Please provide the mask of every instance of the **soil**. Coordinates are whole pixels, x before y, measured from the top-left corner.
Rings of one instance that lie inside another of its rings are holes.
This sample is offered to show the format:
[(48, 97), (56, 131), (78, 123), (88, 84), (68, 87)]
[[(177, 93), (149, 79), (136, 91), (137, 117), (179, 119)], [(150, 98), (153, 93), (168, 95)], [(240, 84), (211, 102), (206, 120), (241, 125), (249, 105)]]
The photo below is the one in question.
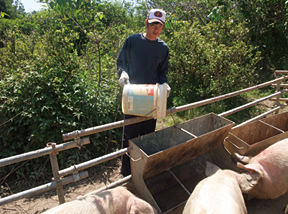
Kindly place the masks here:
[[(88, 170), (89, 177), (79, 181), (65, 185), (63, 189), (65, 197), (65, 201), (68, 202), (78, 197), (86, 194), (116, 181), (121, 178), (120, 169), (120, 158), (116, 163), (112, 163), (112, 166), (93, 167), (97, 169)], [(55, 189), (34, 196), (22, 199), (0, 206), (0, 214), (38, 214), (43, 212), (58, 205), (59, 203), (57, 193)], [(28, 186), (25, 190), (30, 189)], [(16, 192), (12, 190), (15, 195)], [(38, 185), (44, 185), (43, 184)]]

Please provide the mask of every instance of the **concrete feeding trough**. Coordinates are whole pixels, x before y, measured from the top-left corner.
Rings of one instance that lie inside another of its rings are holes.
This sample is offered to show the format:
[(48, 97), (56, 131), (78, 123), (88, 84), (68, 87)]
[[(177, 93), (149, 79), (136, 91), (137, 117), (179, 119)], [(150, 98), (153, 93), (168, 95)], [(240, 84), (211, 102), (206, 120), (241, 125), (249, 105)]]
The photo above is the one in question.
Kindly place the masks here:
[(205, 177), (205, 161), (208, 160), (212, 161), (208, 153), (223, 143), (224, 139), (235, 123), (212, 113), (208, 114), (162, 130), (130, 140), (129, 143), (131, 162), (132, 185), (139, 196), (158, 209), (158, 213), (182, 213), (185, 204), (197, 183)]

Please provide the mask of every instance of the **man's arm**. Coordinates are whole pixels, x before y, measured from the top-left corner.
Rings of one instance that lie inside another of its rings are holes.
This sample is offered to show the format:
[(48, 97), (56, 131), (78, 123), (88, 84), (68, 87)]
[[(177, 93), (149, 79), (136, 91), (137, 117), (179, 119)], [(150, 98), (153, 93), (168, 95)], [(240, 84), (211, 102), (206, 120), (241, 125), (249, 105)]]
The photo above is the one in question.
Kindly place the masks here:
[(167, 50), (164, 56), (163, 61), (159, 66), (158, 71), (159, 83), (162, 84), (166, 82), (166, 83), (168, 82), (167, 79), (168, 70), (169, 54), (169, 50), (167, 46)]
[(128, 53), (128, 42), (129, 36), (124, 43), (124, 44), (121, 50), (117, 59), (117, 69), (119, 77), (120, 77), (123, 71), (127, 72)]

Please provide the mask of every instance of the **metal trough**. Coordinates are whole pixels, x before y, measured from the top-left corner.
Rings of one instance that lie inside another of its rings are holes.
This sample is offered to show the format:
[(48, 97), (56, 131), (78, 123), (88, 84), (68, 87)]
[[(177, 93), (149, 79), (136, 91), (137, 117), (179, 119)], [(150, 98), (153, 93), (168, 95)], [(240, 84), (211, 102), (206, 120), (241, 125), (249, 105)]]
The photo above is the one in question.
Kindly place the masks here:
[[(223, 169), (230, 169), (239, 172), (245, 171), (237, 167), (236, 162), (234, 156), (234, 152), (237, 152), (243, 155), (255, 156), (268, 147), (278, 141), (288, 137), (288, 112), (284, 112), (267, 118), (244, 125), (233, 128), (230, 131), (227, 138), (224, 140), (223, 144), (214, 149), (210, 151), (210, 157), (212, 158), (212, 162), (217, 165)], [(288, 193), (276, 199), (272, 200), (261, 200), (259, 199), (245, 200), (246, 207), (249, 214), (283, 214), (285, 208), (288, 203)]]
[(174, 213), (172, 214), (182, 213), (185, 204), (197, 183), (205, 177), (205, 160), (212, 160), (208, 152), (223, 144), (224, 139), (235, 123), (212, 113), (211, 113), (195, 119), (146, 135), (130, 140), (129, 143), (131, 162), (132, 185), (136, 193), (142, 198), (158, 209), (158, 213)]
[(225, 149), (234, 157), (234, 153), (236, 152), (242, 155), (254, 156), (260, 153), (264, 149), (278, 141), (288, 137), (288, 112), (285, 112), (257, 121), (241, 126), (236, 127), (230, 131), (227, 138), (225, 139), (224, 144)]

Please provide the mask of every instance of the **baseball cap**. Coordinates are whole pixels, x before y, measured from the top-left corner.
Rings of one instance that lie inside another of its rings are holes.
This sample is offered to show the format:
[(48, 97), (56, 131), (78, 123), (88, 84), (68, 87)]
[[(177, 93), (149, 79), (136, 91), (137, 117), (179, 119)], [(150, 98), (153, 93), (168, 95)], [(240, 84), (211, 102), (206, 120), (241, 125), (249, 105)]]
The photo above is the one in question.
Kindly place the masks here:
[(158, 22), (164, 25), (165, 23), (166, 14), (163, 10), (159, 9), (152, 9), (148, 12), (147, 21), (148, 19), (148, 23), (157, 22)]

